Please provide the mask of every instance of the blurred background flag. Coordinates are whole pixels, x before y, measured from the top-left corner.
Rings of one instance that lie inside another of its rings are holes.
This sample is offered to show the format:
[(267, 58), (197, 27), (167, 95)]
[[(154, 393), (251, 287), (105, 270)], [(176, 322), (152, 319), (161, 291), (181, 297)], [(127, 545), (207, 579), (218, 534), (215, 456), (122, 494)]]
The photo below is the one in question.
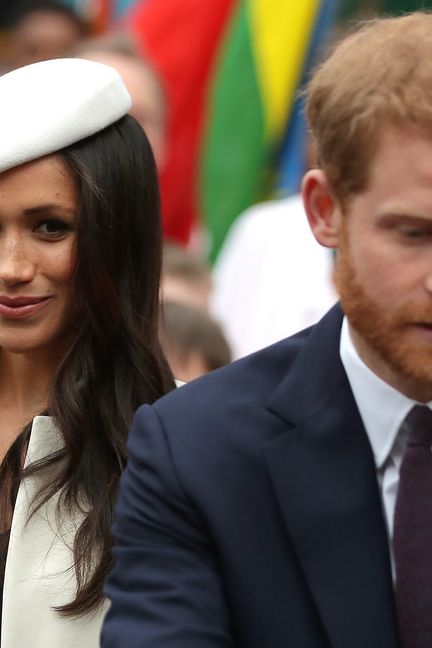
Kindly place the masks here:
[[(311, 42), (316, 49), (325, 38), (335, 15), (336, 0), (304, 0), (300, 3), (281, 0), (144, 0), (132, 10), (128, 24), (145, 54), (150, 57), (165, 83), (170, 111), (168, 118), (168, 155), (161, 179), (165, 235), (179, 243), (188, 243), (192, 231), (203, 226), (211, 243), (211, 257), (215, 257), (230, 225), (243, 209), (276, 188), (278, 173), (269, 163), (285, 140), (296, 92), (310, 60)], [(298, 142), (294, 157), (304, 144), (298, 126), (296, 130)]]
[[(304, 98), (297, 95), (294, 101), (293, 107), (286, 125), (286, 132), (280, 147), (276, 152), (276, 185), (277, 195), (281, 197), (293, 194), (299, 191), (302, 178), (305, 170), (311, 162), (306, 120), (304, 110)], [(302, 76), (300, 87), (304, 87), (311, 71), (320, 59), (326, 46), (329, 35), (334, 25), (340, 3), (336, 0), (328, 0), (321, 4), (312, 36), (310, 40)]]
[(198, 156), (200, 151), (208, 85), (213, 73), (214, 62), (237, 0), (144, 0), (133, 8), (128, 21), (128, 25), (143, 54), (149, 57), (164, 83), (168, 104), (167, 127), (167, 153), (165, 163), (160, 173), (165, 238), (184, 244), (188, 242), (192, 231), (199, 221), (197, 199), (197, 182)]
[[(299, 180), (304, 170), (305, 156), (305, 127), (300, 108), (294, 110), (296, 93), (316, 57), (311, 54), (316, 53), (324, 42), (336, 15), (337, 0), (302, 0), (301, 4), (282, 0), (246, 0), (238, 3), (220, 49), (209, 94), (201, 163), (201, 208), (210, 237), (211, 257), (215, 258), (229, 228), (236, 217), (248, 206), (275, 191), (277, 187), (287, 193), (298, 190)], [(278, 153), (284, 141), (283, 154), (278, 158), (285, 168), (283, 173), (277, 169)]]
[(75, 10), (77, 14), (88, 20), (96, 33), (103, 33), (109, 29), (129, 11), (140, 2), (144, 2), (147, 0), (61, 0), (61, 3)]
[(113, 20), (117, 20), (120, 18), (129, 10), (136, 4), (136, 0), (115, 0), (112, 13), (113, 17)]

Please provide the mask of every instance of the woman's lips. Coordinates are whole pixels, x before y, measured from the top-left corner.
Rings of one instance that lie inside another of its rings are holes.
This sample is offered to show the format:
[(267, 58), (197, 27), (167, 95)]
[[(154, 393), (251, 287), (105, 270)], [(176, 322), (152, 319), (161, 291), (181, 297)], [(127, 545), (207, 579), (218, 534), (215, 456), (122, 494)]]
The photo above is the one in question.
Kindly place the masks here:
[(7, 319), (21, 319), (33, 315), (42, 309), (51, 297), (23, 297), (11, 298), (3, 296), (0, 296), (0, 317), (3, 317)]

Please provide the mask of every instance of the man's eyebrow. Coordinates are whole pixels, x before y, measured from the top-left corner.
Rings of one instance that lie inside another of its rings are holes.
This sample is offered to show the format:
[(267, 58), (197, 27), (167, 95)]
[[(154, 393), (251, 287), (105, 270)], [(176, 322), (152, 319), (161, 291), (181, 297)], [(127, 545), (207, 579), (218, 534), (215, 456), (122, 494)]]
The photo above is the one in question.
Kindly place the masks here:
[(410, 213), (406, 211), (393, 211), (388, 211), (377, 215), (382, 223), (391, 222), (397, 223), (400, 222), (418, 222), (423, 224), (432, 222), (432, 217), (425, 214), (415, 213), (414, 212)]
[(47, 203), (24, 209), (23, 213), (30, 216), (44, 214), (48, 214), (53, 213), (58, 214), (62, 213), (67, 214), (73, 216), (77, 213), (75, 209), (64, 206), (59, 204), (51, 203)]

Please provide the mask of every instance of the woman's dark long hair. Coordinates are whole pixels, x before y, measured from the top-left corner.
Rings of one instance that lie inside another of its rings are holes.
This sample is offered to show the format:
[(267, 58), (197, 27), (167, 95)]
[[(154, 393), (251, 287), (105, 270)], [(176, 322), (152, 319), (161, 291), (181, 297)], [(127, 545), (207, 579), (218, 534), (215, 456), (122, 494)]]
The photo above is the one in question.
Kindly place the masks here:
[(161, 228), (157, 176), (151, 149), (141, 128), (133, 118), (127, 115), (101, 132), (61, 151), (60, 155), (76, 179), (80, 194), (76, 262), (73, 289), (76, 311), (73, 340), (53, 379), (48, 411), (64, 440), (64, 449), (18, 472), (29, 426), (11, 447), (0, 469), (0, 488), (12, 482), (11, 500), (17, 492), (17, 472), (20, 478), (36, 473), (44, 475), (44, 484), (33, 504), (34, 512), (56, 493), (61, 492), (60, 506), (72, 515), (78, 511), (84, 516), (75, 538), (73, 553), (78, 588), (75, 600), (57, 609), (62, 615), (76, 616), (97, 610), (103, 601), (102, 586), (111, 565), (111, 528), (120, 475), (125, 465), (127, 432), (135, 410), (142, 403), (150, 403), (174, 387), (172, 375), (161, 351), (158, 339), (159, 302), (159, 285), (161, 266)]

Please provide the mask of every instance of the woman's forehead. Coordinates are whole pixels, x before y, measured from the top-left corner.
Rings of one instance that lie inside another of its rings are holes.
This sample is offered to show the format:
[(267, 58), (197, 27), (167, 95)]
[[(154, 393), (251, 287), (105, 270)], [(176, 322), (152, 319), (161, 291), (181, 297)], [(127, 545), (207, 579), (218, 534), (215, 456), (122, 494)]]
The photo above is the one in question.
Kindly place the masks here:
[(73, 175), (59, 155), (52, 154), (26, 163), (13, 168), (0, 174), (0, 216), (6, 213), (31, 212), (42, 208), (47, 212), (54, 209), (60, 209), (64, 211), (77, 211), (78, 194)]

